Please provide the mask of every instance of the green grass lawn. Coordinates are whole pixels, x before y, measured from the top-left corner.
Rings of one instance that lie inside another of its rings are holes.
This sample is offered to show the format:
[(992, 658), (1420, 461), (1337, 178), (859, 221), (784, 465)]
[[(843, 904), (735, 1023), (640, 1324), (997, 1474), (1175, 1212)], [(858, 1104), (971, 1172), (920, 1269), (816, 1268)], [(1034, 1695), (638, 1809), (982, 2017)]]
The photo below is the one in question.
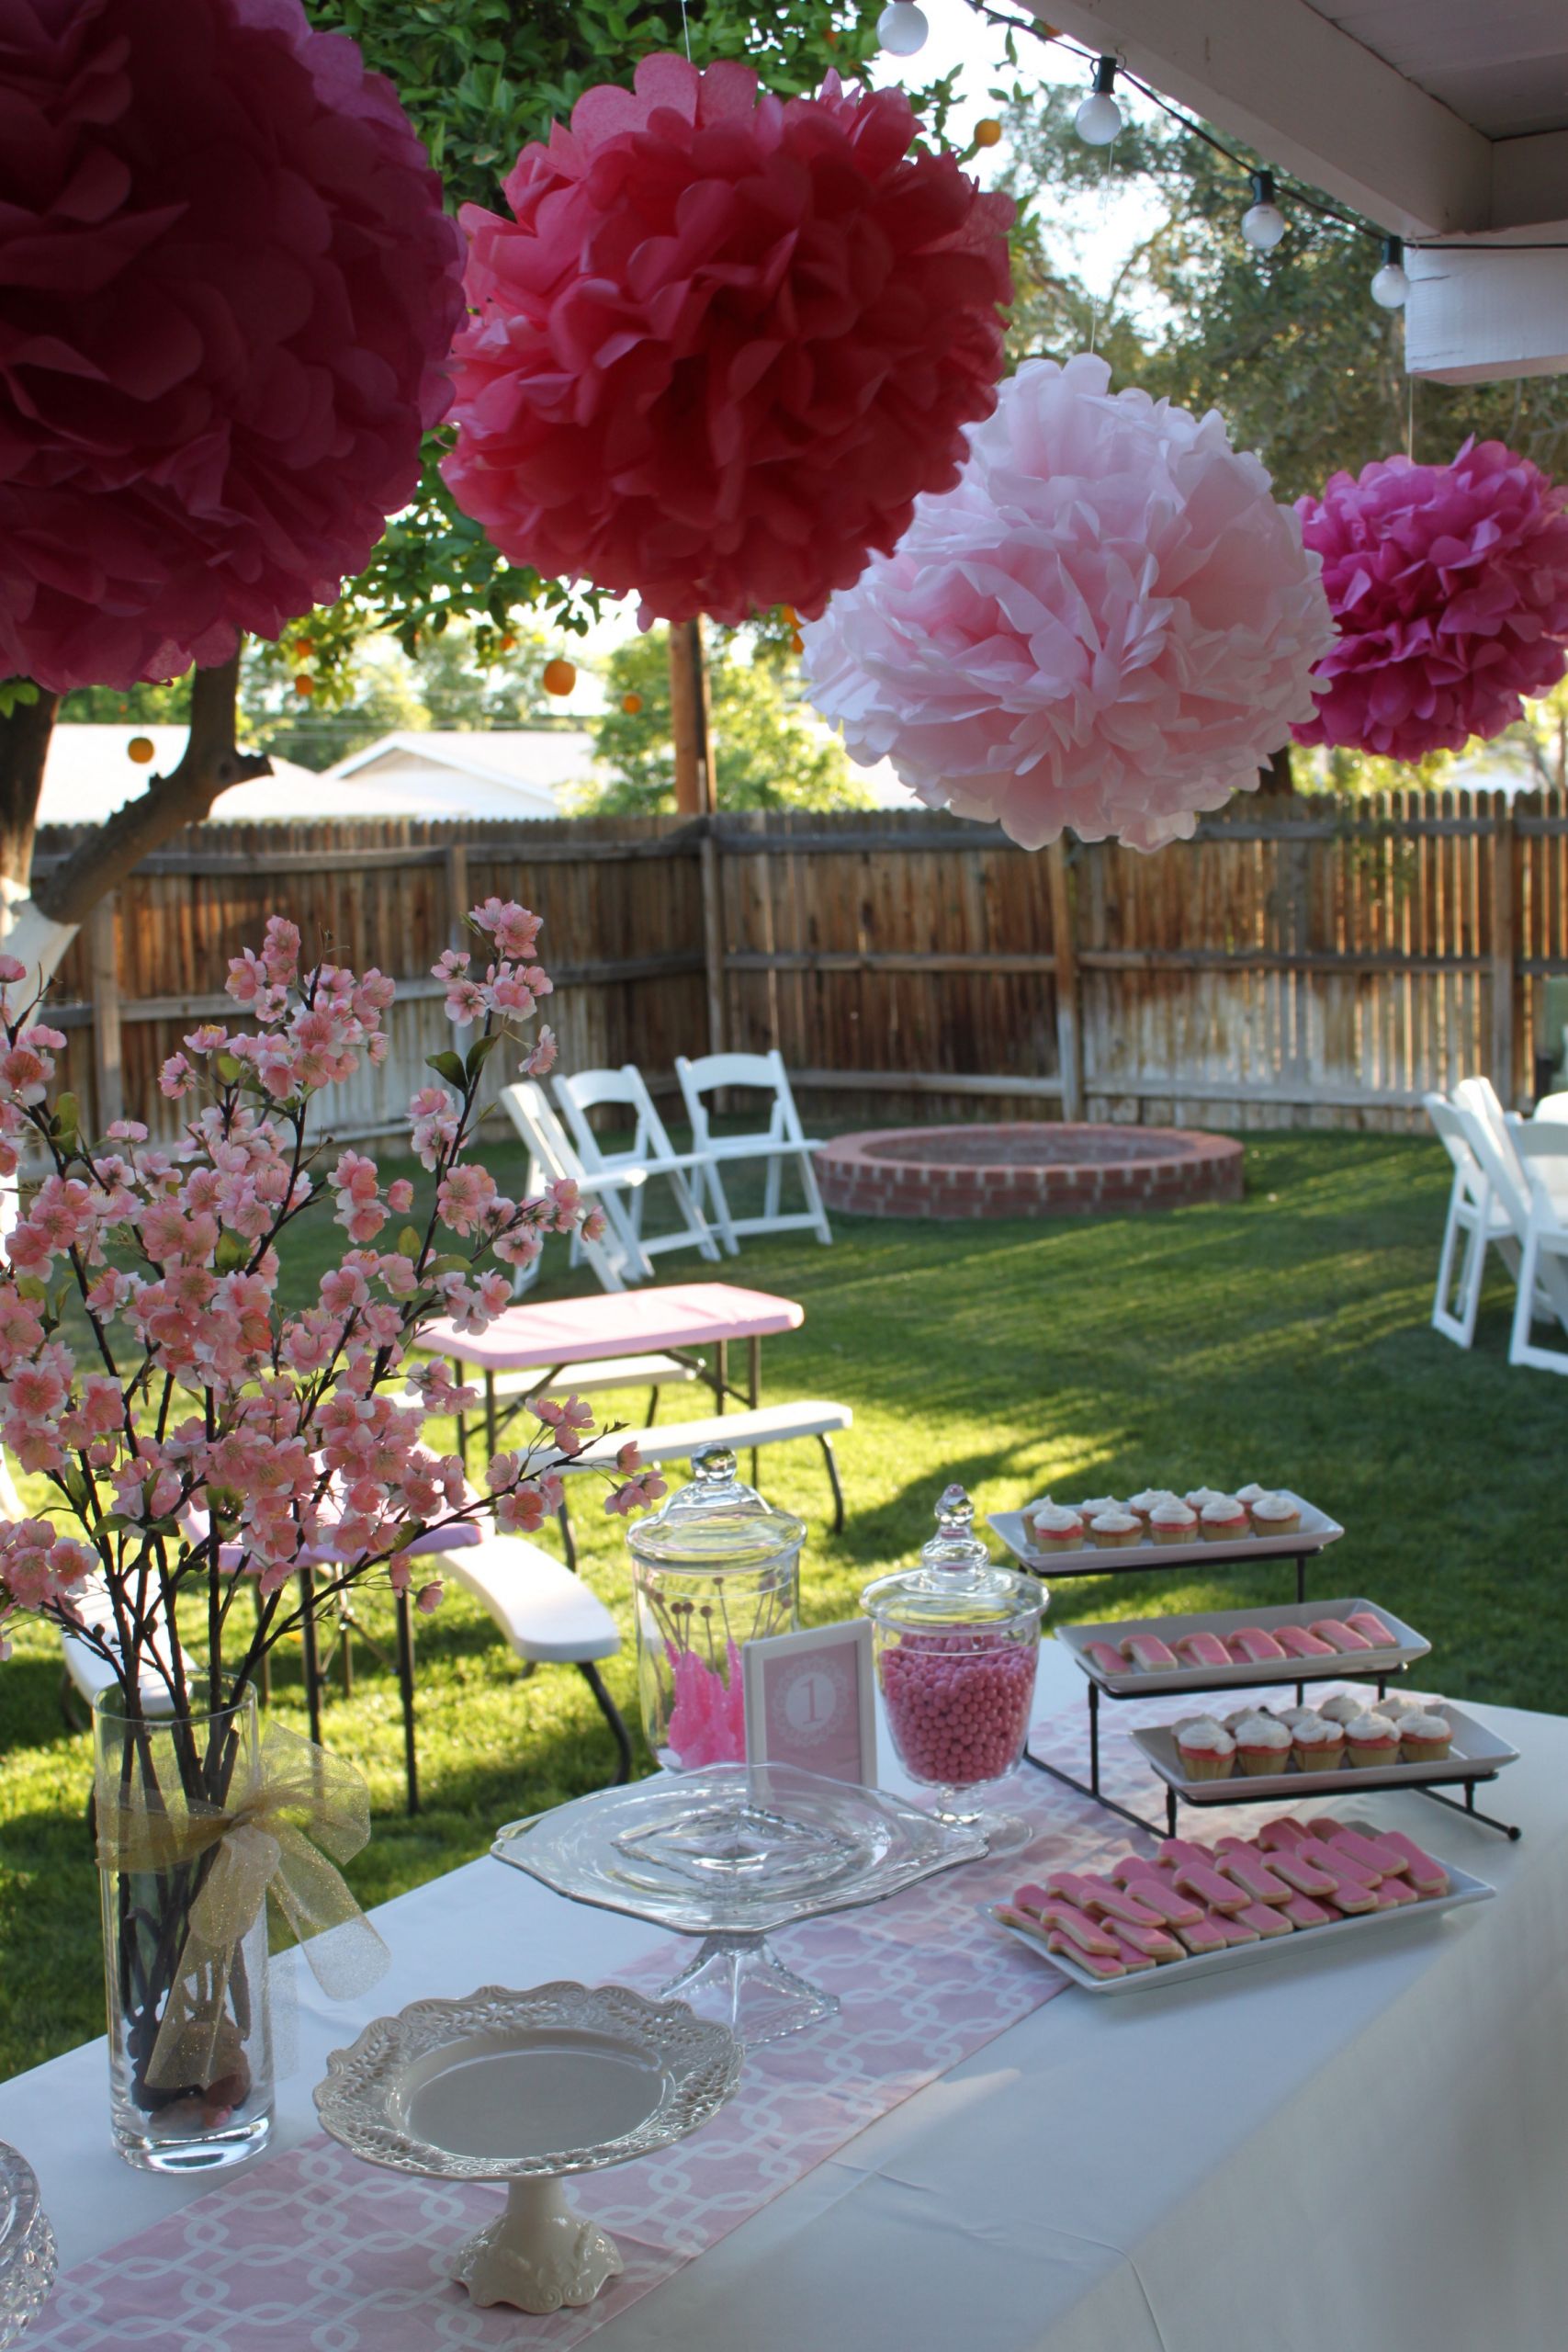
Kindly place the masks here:
[[(1434, 1641), (1431, 1682), (1450, 1694), (1559, 1709), (1568, 1661), (1563, 1431), (1568, 1385), (1506, 1364), (1509, 1287), (1499, 1276), (1488, 1295), (1474, 1351), (1463, 1354), (1428, 1329), (1430, 1286), (1448, 1191), (1448, 1161), (1426, 1140), (1309, 1134), (1249, 1137), (1244, 1203), (1144, 1216), (969, 1226), (837, 1220), (834, 1248), (795, 1235), (748, 1244), (734, 1278), (802, 1301), (805, 1329), (763, 1346), (764, 1396), (829, 1395), (853, 1407), (856, 1426), (840, 1443), (850, 1514), (841, 1538), (828, 1533), (828, 1489), (814, 1443), (763, 1455), (764, 1490), (808, 1521), (803, 1596), (810, 1619), (846, 1615), (868, 1577), (908, 1558), (930, 1531), (931, 1506), (946, 1479), (966, 1482), (983, 1508), (1010, 1508), (1052, 1486), (1062, 1495), (1257, 1480), (1293, 1487), (1339, 1517), (1348, 1533), (1317, 1572), (1316, 1591), (1362, 1591), (1413, 1622)], [(613, 1770), (612, 1746), (581, 1677), (564, 1668), (522, 1679), (487, 1617), (457, 1596), (420, 1632), (420, 1740), (425, 1811), (412, 1821), (400, 1810), (399, 1718), (393, 1679), (362, 1657), (353, 1696), (328, 1703), (325, 1738), (369, 1774), (377, 1809), (376, 1837), (349, 1874), (367, 1905), (484, 1851), (498, 1823), (603, 1783)], [(0, 1677), (0, 2075), (34, 2063), (102, 2030), (96, 1876), (82, 1821), (90, 1779), (88, 1740), (61, 1721), (57, 1642), (35, 1628)], [(1186, 1578), (1103, 1577), (1060, 1587), (1047, 1622), (1288, 1599), (1288, 1571), (1251, 1570)], [(576, 1512), (584, 1573), (630, 1630), (623, 1532), (583, 1494)], [(331, 1247), (318, 1226), (289, 1261), (290, 1286), (311, 1284)], [(275, 1701), (284, 1719), (303, 1728), (297, 1655), (283, 1657)], [(607, 1670), (629, 1719), (636, 1702), (629, 1648)], [(485, 1153), (507, 1190), (522, 1182), (516, 1153), (502, 1146)], [(687, 1255), (659, 1261), (660, 1278), (693, 1279), (709, 1271)], [(558, 1244), (545, 1294), (576, 1286)], [(389, 1633), (389, 1611), (372, 1600), (372, 1627)]]

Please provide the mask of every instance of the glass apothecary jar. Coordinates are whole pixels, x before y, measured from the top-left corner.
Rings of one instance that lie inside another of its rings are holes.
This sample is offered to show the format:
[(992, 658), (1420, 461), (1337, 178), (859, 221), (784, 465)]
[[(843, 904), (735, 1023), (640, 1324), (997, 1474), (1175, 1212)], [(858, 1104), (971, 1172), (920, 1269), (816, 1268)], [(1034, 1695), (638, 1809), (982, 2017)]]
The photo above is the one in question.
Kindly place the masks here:
[(806, 1527), (796, 1517), (772, 1507), (739, 1476), (736, 1458), (729, 1447), (712, 1443), (693, 1454), (693, 1481), (674, 1493), (657, 1514), (630, 1528), (641, 1711), (647, 1743), (660, 1765), (679, 1771), (745, 1759), (744, 1706), (739, 1652), (745, 1643), (798, 1627), (799, 1559)]
[(1041, 1621), (1049, 1598), (1043, 1585), (1031, 1576), (993, 1566), (984, 1544), (973, 1533), (974, 1508), (963, 1487), (950, 1485), (936, 1506), (937, 1533), (924, 1545), (916, 1566), (874, 1580), (862, 1594), (862, 1605), (873, 1623), (878, 1676), (890, 1737), (909, 1779), (937, 1791), (934, 1812), (941, 1821), (982, 1827), (993, 1853), (1015, 1850), (1030, 1839), (1026, 1824), (984, 1812), (979, 1797), (1015, 1771), (1024, 1754), (1036, 1680)]

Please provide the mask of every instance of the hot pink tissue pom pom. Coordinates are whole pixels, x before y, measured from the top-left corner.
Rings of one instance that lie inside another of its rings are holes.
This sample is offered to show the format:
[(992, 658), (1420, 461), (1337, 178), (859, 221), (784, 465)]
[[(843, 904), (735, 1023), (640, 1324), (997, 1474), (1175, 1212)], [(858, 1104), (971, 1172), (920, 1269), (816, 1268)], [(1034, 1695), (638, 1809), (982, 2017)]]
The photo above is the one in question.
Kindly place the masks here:
[(461, 309), (461, 239), (440, 209), (440, 185), (392, 91), (345, 39), (311, 30), (298, 0), (0, 0), (0, 676), (28, 674), (51, 690), (159, 679), (229, 658), (245, 629), (270, 638), (357, 571), (419, 479), (421, 429), (440, 419), (451, 393), (443, 366)]
[(1083, 354), (1066, 362), (1032, 361), (1002, 390), (995, 414), (971, 433), (969, 458), (953, 490), (919, 500), (908, 532), (804, 631), (808, 696), (866, 764), (886, 757), (923, 801), (996, 821), (1026, 848), (1043, 847), (1069, 825), (1086, 841), (1111, 837), (1143, 851), (1193, 833), (1197, 815), (1257, 785), (1260, 766), (1313, 712), (1312, 664), (1332, 643), (1332, 617), (1297, 517), (1275, 502), (1261, 462), (1233, 448), (1217, 413), (1200, 417), (1132, 388), (1111, 395), (1107, 364)]
[(1324, 691), (1314, 720), (1294, 730), (1301, 743), (1343, 746), (1406, 761), (1495, 735), (1521, 716), (1521, 697), (1545, 693), (1562, 677), (1568, 660), (1568, 518), (1563, 490), (1500, 442), (1469, 440), (1450, 465), (1416, 465), (1402, 455), (1369, 463), (1358, 478), (1336, 473), (1320, 500), (1299, 501), (1307, 545), (1319, 552), (1339, 636), (1317, 668)]
[(950, 156), (910, 152), (916, 119), (899, 91), (846, 95), (832, 74), (818, 97), (759, 96), (755, 73), (728, 61), (702, 71), (663, 53), (640, 61), (633, 92), (606, 85), (586, 92), (547, 142), (525, 146), (504, 187), (513, 219), (466, 207), (472, 320), (458, 340), (457, 447), (443, 469), (456, 498), (511, 560), (642, 597), (644, 617), (736, 622), (781, 603), (810, 616), (905, 529), (917, 493), (952, 483), (964, 456), (963, 426), (990, 412), (1003, 359), (1000, 306), (1011, 299), (1006, 241), (1011, 199), (979, 190)]

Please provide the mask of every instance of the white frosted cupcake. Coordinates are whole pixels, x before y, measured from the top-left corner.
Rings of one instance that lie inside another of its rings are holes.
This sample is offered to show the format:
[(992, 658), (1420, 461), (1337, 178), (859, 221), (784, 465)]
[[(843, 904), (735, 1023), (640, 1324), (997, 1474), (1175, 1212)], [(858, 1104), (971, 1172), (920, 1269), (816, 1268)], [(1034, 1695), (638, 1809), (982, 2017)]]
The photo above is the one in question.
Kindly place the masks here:
[(1198, 1514), (1190, 1505), (1177, 1498), (1172, 1497), (1155, 1505), (1148, 1516), (1148, 1531), (1156, 1542), (1168, 1544), (1195, 1541), (1199, 1524)]
[(1145, 1532), (1144, 1522), (1131, 1512), (1117, 1509), (1099, 1512), (1089, 1521), (1089, 1540), (1099, 1548), (1123, 1548), (1140, 1544)]
[(1190, 1781), (1216, 1781), (1232, 1777), (1236, 1746), (1229, 1732), (1210, 1717), (1197, 1717), (1179, 1723), (1175, 1728), (1176, 1746), (1186, 1777)]
[(1223, 1497), (1204, 1505), (1200, 1511), (1201, 1529), (1204, 1540), (1213, 1542), (1241, 1540), (1247, 1534), (1249, 1526), (1247, 1511), (1235, 1498)]
[(1404, 1762), (1417, 1763), (1445, 1760), (1450, 1754), (1452, 1736), (1451, 1726), (1447, 1718), (1435, 1711), (1414, 1710), (1402, 1713), (1397, 1725), (1400, 1758)]
[(1047, 1501), (1026, 1510), (1024, 1516), (1027, 1529), (1036, 1547), (1047, 1551), (1058, 1551), (1082, 1547), (1087, 1542), (1082, 1517), (1077, 1510)]
[(1146, 1523), (1151, 1513), (1159, 1504), (1176, 1499), (1171, 1489), (1145, 1489), (1130, 1498), (1126, 1508)]
[(1187, 1492), (1183, 1498), (1191, 1509), (1200, 1512), (1207, 1506), (1213, 1503), (1234, 1501), (1235, 1498), (1226, 1491), (1205, 1487), (1200, 1487)]
[(1083, 1499), (1077, 1507), (1087, 1524), (1094, 1517), (1109, 1512), (1121, 1512), (1124, 1507), (1120, 1499), (1109, 1495)]
[(1299, 1527), (1301, 1516), (1299, 1507), (1286, 1497), (1270, 1492), (1252, 1498), (1237, 1498), (1246, 1503), (1252, 1527), (1258, 1535), (1276, 1535), (1292, 1532)]
[(1374, 1710), (1365, 1710), (1346, 1724), (1347, 1753), (1350, 1765), (1364, 1769), (1388, 1765), (1400, 1760), (1401, 1731), (1387, 1716)]
[(1249, 1507), (1255, 1501), (1260, 1499), (1269, 1490), (1254, 1482), (1235, 1489), (1235, 1499)]
[(1253, 1777), (1285, 1771), (1292, 1748), (1292, 1733), (1284, 1724), (1272, 1715), (1260, 1711), (1245, 1717), (1234, 1729), (1237, 1760), (1244, 1774)]
[(1299, 1770), (1318, 1772), (1337, 1770), (1342, 1763), (1345, 1746), (1344, 1727), (1310, 1709), (1293, 1710), (1292, 1727), (1293, 1759)]
[(1337, 1723), (1343, 1727), (1348, 1727), (1350, 1723), (1368, 1711), (1369, 1702), (1365, 1693), (1340, 1692), (1320, 1703), (1317, 1711), (1325, 1720)]

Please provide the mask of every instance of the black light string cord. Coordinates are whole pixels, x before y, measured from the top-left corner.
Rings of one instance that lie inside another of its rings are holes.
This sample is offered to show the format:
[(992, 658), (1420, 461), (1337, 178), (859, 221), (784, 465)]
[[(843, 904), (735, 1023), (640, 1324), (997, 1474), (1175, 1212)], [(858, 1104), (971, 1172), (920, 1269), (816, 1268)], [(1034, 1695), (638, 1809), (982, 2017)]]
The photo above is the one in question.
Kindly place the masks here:
[[(1256, 169), (1200, 121), (1185, 112), (1130, 69), (1120, 56), (1115, 58), (1118, 79), (1140, 94), (1165, 115), (1230, 164), (1242, 176), (1249, 178)], [(966, 4), (978, 17), (1010, 32), (1022, 31), (1093, 66), (1099, 62), (1099, 54), (1032, 17), (1010, 17), (990, 4), (990, 0), (966, 0)], [(1306, 189), (1296, 180), (1272, 175), (1292, 204), (1384, 247), (1393, 234), (1342, 210)], [(1486, 245), (1472, 239), (1447, 240), (1400, 240), (1404, 250), (1427, 252), (1530, 252), (1568, 250), (1568, 240), (1525, 242), (1500, 240)]]

